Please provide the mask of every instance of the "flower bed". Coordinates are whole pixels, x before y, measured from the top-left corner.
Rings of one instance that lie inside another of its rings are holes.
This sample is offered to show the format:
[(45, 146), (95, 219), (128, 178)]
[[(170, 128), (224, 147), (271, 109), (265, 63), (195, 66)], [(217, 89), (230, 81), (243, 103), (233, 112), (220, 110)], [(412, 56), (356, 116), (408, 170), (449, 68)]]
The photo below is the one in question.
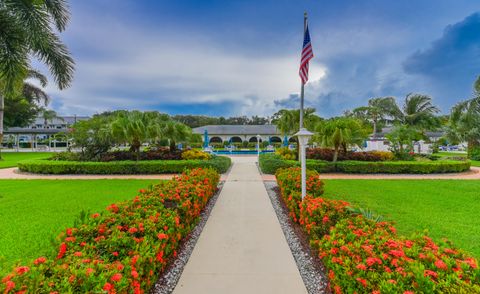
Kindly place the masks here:
[(75, 161), (43, 160), (34, 160), (22, 161), (18, 163), (19, 171), (43, 174), (151, 174), (174, 173), (182, 173), (185, 169), (200, 168), (212, 168), (221, 173), (225, 173), (231, 165), (231, 158), (220, 156), (215, 156), (208, 160), (156, 160), (134, 161), (89, 162)]
[(452, 245), (448, 240), (437, 244), (426, 235), (418, 234), (410, 238), (398, 235), (394, 226), (389, 222), (377, 222), (360, 215), (352, 213), (347, 202), (324, 199), (319, 197), (323, 190), (323, 185), (319, 179), (309, 180), (306, 198), (302, 201), (292, 201), (299, 198), (299, 169), (279, 170), (276, 175), (283, 199), (290, 210), (292, 218), (302, 226), (309, 238), (312, 246), (318, 253), (328, 271), (330, 288), (335, 293), (480, 293), (480, 272), (477, 261)]
[[(448, 161), (444, 160), (438, 161), (382, 161), (378, 162), (360, 161), (340, 161), (335, 163), (326, 161), (319, 160), (307, 159), (306, 164), (308, 169), (315, 170), (320, 173), (337, 172), (365, 174), (383, 173), (388, 174), (422, 174), (445, 173), (456, 173), (470, 170), (471, 161)], [(274, 154), (260, 154), (259, 164), (262, 172), (268, 174), (275, 174), (277, 170), (283, 168), (296, 167), (300, 165), (298, 161), (286, 160), (282, 159), (281, 156)]]
[(75, 228), (68, 228), (59, 237), (56, 256), (38, 258), (27, 266), (19, 266), (0, 281), (0, 293), (18, 293), (22, 291), (49, 293), (141, 293), (148, 292), (158, 277), (172, 259), (176, 257), (180, 240), (186, 236), (197, 223), (200, 212), (216, 191), (220, 176), (213, 169), (196, 169), (186, 172), (170, 181), (165, 181), (147, 190), (141, 190), (138, 196), (131, 200), (111, 205), (104, 211), (83, 217)]

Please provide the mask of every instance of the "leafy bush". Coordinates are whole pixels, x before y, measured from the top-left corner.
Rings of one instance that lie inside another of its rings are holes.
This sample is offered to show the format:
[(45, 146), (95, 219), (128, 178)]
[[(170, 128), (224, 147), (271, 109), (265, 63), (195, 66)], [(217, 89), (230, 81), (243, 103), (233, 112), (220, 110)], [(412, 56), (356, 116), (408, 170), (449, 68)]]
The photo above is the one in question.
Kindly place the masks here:
[(59, 153), (55, 153), (48, 159), (55, 161), (79, 161), (81, 158), (80, 153), (72, 152), (57, 152)]
[(21, 171), (42, 174), (151, 174), (174, 173), (180, 173), (187, 169), (197, 168), (201, 167), (206, 168), (212, 168), (221, 173), (225, 173), (231, 165), (231, 159), (223, 156), (216, 156), (208, 160), (166, 160), (134, 161), (91, 162), (67, 161), (33, 160), (19, 161), (18, 166)]
[[(349, 152), (339, 152), (337, 161), (349, 160), (366, 161), (388, 161), (394, 159), (394, 155), (390, 152), (379, 151), (357, 152), (347, 151)], [(333, 161), (334, 153), (334, 149), (324, 148), (308, 148), (306, 154), (307, 159), (312, 159), (328, 161)]]
[[(301, 168), (288, 168), (286, 169), (279, 169), (276, 173), (276, 178), (285, 202), (291, 213), (291, 216), (296, 222), (300, 216), (301, 190), (300, 182), (301, 176)], [(319, 196), (323, 194), (323, 182), (319, 178), (319, 174), (313, 170), (307, 170), (306, 179), (306, 190), (309, 195)]]
[(295, 150), (291, 150), (287, 147), (284, 147), (276, 149), (275, 153), (280, 156), (283, 158), (281, 159), (290, 160), (296, 160), (297, 158), (297, 153)]
[(287, 161), (283, 160), (281, 156), (276, 154), (268, 153), (264, 154), (260, 154), (259, 157), (259, 165), (262, 172), (268, 174), (275, 174), (278, 169), (291, 167), (295, 165), (295, 161)]
[[(284, 179), (290, 173), (296, 173), (295, 169), (279, 171), (277, 180), (284, 200), (294, 221), (298, 221), (308, 235), (312, 247), (317, 250), (323, 264), (328, 270), (329, 286), (332, 293), (480, 293), (480, 272), (477, 261), (452, 245), (448, 240), (437, 244), (426, 235), (417, 234), (410, 238), (397, 235), (395, 227), (389, 222), (378, 222), (358, 214), (351, 213), (347, 202), (319, 198), (314, 189), (323, 190), (323, 183), (318, 182), (309, 187), (309, 194), (301, 201), (295, 202), (290, 200), (290, 194), (300, 193), (298, 177), (289, 177), (288, 182)], [(299, 208), (300, 218), (296, 217)]]
[(476, 147), (478, 148), (471, 148), (469, 151), (469, 158), (472, 160), (480, 161), (480, 147)]
[(461, 162), (459, 161), (400, 161), (378, 162), (345, 161), (343, 161), (336, 164), (337, 171), (348, 173), (376, 173), (399, 174), (420, 174), (443, 173), (454, 173), (468, 171), (470, 168), (470, 162), (466, 161)]
[(142, 152), (122, 151), (115, 151), (107, 152), (101, 155), (99, 161), (106, 162), (114, 161), (137, 160), (182, 160), (182, 151), (178, 150), (174, 150), (172, 151), (168, 148), (158, 148), (156, 149), (150, 150)]
[(204, 152), (200, 150), (187, 150), (182, 153), (182, 158), (186, 160), (207, 160), (211, 159), (211, 155), (208, 153)]
[(88, 216), (84, 216), (76, 227), (67, 229), (59, 236), (57, 256), (39, 257), (26, 266), (19, 266), (0, 281), (0, 293), (23, 293), (27, 291), (37, 293), (142, 293), (149, 292), (157, 277), (176, 256), (180, 240), (188, 235), (197, 222), (200, 213), (208, 201), (215, 193), (220, 176), (213, 170), (194, 169), (170, 181), (164, 181), (147, 191), (141, 190), (139, 195), (132, 200), (110, 205), (105, 211)]

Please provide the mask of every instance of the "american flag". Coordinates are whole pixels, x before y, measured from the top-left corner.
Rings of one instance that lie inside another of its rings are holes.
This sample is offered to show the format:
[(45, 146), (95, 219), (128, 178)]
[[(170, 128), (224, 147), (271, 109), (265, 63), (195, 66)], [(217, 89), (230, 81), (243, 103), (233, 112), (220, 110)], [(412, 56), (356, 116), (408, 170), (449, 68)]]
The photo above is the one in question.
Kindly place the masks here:
[(308, 80), (309, 61), (313, 58), (313, 49), (311, 44), (310, 33), (309, 35), (308, 23), (305, 28), (303, 47), (301, 56), (301, 60), (299, 74), (302, 81), (302, 84), (306, 84)]

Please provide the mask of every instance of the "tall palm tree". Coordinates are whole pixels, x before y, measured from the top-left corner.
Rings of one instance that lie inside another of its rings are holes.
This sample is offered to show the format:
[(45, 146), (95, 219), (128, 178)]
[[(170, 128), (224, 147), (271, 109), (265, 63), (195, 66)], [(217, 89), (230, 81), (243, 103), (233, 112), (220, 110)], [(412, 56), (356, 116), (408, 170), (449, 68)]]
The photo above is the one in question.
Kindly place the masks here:
[(117, 142), (122, 143), (128, 143), (130, 146), (130, 151), (135, 152), (139, 155), (140, 148), (142, 144), (146, 141), (147, 137), (147, 131), (151, 122), (145, 114), (145, 113), (138, 111), (130, 111), (132, 112), (119, 113), (117, 118), (111, 123), (111, 131), (113, 136)]
[(1, 0), (0, 5), (0, 143), (3, 139), (4, 97), (13, 97), (21, 93), (23, 82), (28, 75), (30, 66), (30, 58), (33, 56), (47, 65), (58, 87), (63, 89), (69, 86), (73, 78), (74, 62), (67, 48), (61, 41), (55, 31), (63, 32), (69, 20), (68, 6), (65, 0), (37, 0), (33, 1), (17, 0)]
[(405, 101), (402, 109), (397, 111), (397, 119), (402, 123), (415, 128), (425, 130), (434, 128), (438, 126), (439, 122), (436, 116), (436, 114), (440, 112), (439, 108), (433, 104), (432, 99), (430, 96), (419, 94), (408, 94), (405, 99)]

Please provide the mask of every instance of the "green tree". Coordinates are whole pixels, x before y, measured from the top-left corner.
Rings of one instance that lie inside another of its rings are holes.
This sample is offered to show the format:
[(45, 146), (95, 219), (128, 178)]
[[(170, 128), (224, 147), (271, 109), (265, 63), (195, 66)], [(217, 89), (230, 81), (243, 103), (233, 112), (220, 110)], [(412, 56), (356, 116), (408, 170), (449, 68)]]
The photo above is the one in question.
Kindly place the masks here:
[(190, 128), (187, 126), (181, 123), (174, 121), (167, 121), (162, 129), (162, 133), (163, 137), (169, 140), (170, 151), (172, 151), (176, 150), (176, 143), (179, 142), (185, 141), (189, 139), (192, 133)]
[(368, 105), (360, 107), (353, 109), (351, 114), (352, 116), (363, 120), (372, 124), (373, 128), (373, 134), (377, 134), (379, 125), (384, 125), (388, 121), (387, 118), (393, 116), (395, 112), (396, 106), (395, 98), (391, 97), (380, 97), (376, 98), (373, 98), (368, 101)]
[(28, 75), (30, 67), (30, 60), (33, 56), (45, 63), (59, 88), (63, 89), (69, 86), (73, 78), (74, 62), (67, 48), (60, 40), (56, 32), (63, 32), (69, 20), (69, 11), (65, 0), (2, 0), (0, 4), (0, 143), (3, 139), (3, 129), (5, 97), (15, 97), (21, 93), (23, 82)]
[(340, 117), (331, 119), (318, 123), (315, 129), (315, 133), (314, 140), (321, 144), (324, 147), (332, 147), (334, 150), (334, 155), (333, 162), (336, 162), (338, 157), (339, 151), (341, 148), (346, 153), (349, 147), (359, 146), (367, 139), (370, 130), (364, 126), (359, 119), (344, 117)]
[(92, 119), (76, 122), (72, 127), (71, 132), (72, 139), (75, 146), (81, 149), (81, 158), (84, 160), (97, 160), (100, 156), (102, 154), (110, 150), (114, 143), (114, 139), (110, 128), (110, 124), (113, 118), (112, 116), (96, 115)]
[[(393, 152), (397, 154), (397, 156), (402, 156), (408, 151), (413, 151), (413, 142), (421, 139), (421, 134), (416, 129), (412, 127), (407, 125), (397, 124), (391, 131), (390, 133), (386, 135), (387, 139), (392, 143)], [(405, 150), (405, 146), (408, 146), (408, 150)]]
[(63, 118), (58, 116), (56, 112), (57, 111), (46, 109), (45, 108), (41, 110), (41, 114), (40, 116), (44, 121), (44, 127), (47, 128), (48, 126), (48, 122), (52, 123), (54, 119), (58, 119), (63, 121)]
[[(282, 109), (273, 115), (272, 123), (276, 125), (278, 129), (284, 135), (292, 135), (299, 131), (300, 127), (299, 125), (300, 115), (300, 109), (287, 110), (289, 109)], [(322, 120), (320, 117), (315, 114), (315, 108), (305, 108), (304, 111), (304, 124), (307, 129), (313, 130), (317, 123)]]
[(480, 91), (476, 97), (456, 104), (451, 110), (450, 123), (447, 132), (447, 137), (454, 142), (467, 142), (468, 146), (468, 156), (473, 159), (480, 160)]

